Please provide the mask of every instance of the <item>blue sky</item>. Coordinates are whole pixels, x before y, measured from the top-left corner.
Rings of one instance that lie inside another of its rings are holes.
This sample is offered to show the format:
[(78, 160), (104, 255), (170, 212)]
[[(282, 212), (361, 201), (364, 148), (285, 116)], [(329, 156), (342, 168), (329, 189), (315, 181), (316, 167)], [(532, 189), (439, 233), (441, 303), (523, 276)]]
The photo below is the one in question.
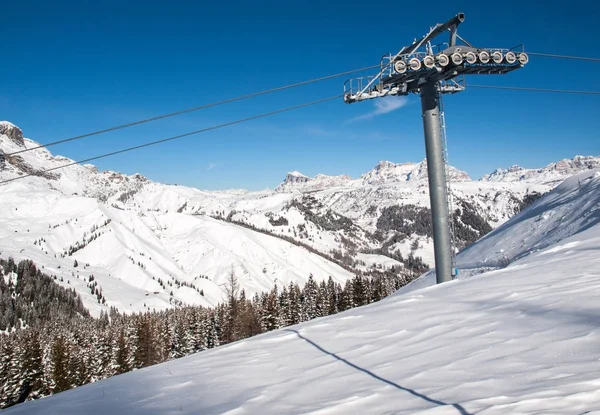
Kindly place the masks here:
[[(595, 29), (600, 4), (588, 1), (546, 1), (542, 7), (530, 0), (494, 2), (470, 1), (428, 3), (427, 7), (398, 2), (378, 3), (347, 1), (291, 1), (217, 2), (193, 1), (11, 2), (2, 6), (2, 63), (0, 67), (0, 117), (21, 126), (26, 136), (43, 143), (236, 96), (378, 63), (383, 54), (396, 51), (426, 33), (429, 27), (463, 11), (467, 16), (458, 33), (479, 47), (510, 47), (523, 43), (528, 51), (599, 57)], [(346, 105), (342, 99), (97, 161), (99, 168), (143, 174), (154, 180), (208, 189), (276, 187), (287, 171), (298, 170), (306, 174), (347, 174), (356, 177), (374, 167), (379, 160), (399, 162), (423, 160), (424, 148), (419, 97), (411, 96), (404, 100), (378, 100)], [(572, 95), (475, 89), (444, 98), (451, 163), (476, 178), (496, 168), (515, 164), (536, 168), (573, 155), (600, 155), (600, 135), (594, 123), (600, 108), (599, 96)], [(52, 147), (52, 152), (78, 159), (341, 93), (345, 77)], [(571, 61), (532, 57), (529, 66), (505, 76), (470, 77), (467, 82), (479, 84), (594, 90), (600, 90), (599, 63)]]

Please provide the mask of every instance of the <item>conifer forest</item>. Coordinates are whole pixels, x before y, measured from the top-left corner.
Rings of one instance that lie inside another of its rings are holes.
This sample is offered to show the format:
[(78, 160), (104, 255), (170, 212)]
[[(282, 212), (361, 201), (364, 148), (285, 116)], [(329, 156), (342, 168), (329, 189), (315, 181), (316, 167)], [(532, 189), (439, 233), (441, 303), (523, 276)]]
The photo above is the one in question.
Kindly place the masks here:
[(15, 404), (53, 394), (113, 376), (191, 354), (290, 325), (333, 314), (381, 300), (412, 280), (420, 272), (390, 269), (385, 271), (373, 269), (368, 275), (357, 275), (343, 286), (330, 278), (319, 283), (311, 274), (303, 288), (294, 283), (281, 287), (275, 285), (271, 291), (247, 298), (233, 271), (228, 276), (223, 302), (214, 308), (196, 307), (191, 306), (128, 315), (120, 313), (113, 307), (96, 318), (91, 317), (74, 290), (66, 289), (58, 285), (51, 276), (45, 274), (31, 261), (22, 261), (18, 264), (9, 259), (0, 261), (0, 392), (0, 407), (5, 408)]

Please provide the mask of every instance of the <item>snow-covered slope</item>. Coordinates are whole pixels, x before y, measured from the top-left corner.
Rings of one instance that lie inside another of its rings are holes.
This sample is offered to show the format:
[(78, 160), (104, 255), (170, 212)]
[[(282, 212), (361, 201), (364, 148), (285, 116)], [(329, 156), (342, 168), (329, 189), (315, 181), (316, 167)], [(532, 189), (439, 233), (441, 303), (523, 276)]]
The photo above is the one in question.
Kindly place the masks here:
[[(172, 414), (400, 414), (591, 414), (600, 411), (600, 362), (598, 351), (600, 339), (600, 195), (600, 171), (594, 171), (572, 179), (458, 257), (483, 269), (499, 249), (517, 249), (524, 256), (503, 268), (432, 287), (406, 289), (378, 303), (284, 329), (82, 387), (5, 410), (7, 414)], [(533, 236), (523, 239), (526, 230)]]
[[(203, 209), (210, 209), (212, 213), (229, 205), (235, 197), (243, 199), (246, 192), (203, 192), (196, 189), (152, 183), (141, 175), (128, 176), (113, 172), (98, 172), (90, 165), (71, 167), (29, 177), (3, 185), (0, 194), (0, 255), (17, 259), (33, 259), (48, 274), (57, 275), (62, 285), (74, 288), (82, 295), (85, 304), (95, 316), (112, 305), (123, 311), (138, 311), (164, 308), (182, 304), (214, 305), (223, 300), (224, 283), (230, 272), (234, 272), (248, 296), (270, 290), (274, 284), (305, 283), (311, 274), (320, 281), (331, 276), (340, 283), (352, 276), (348, 271), (322, 257), (281, 239), (217, 220), (203, 214)], [(70, 163), (69, 159), (52, 156), (45, 148), (15, 155), (10, 154), (38, 144), (23, 137), (21, 131), (10, 123), (4, 122), (0, 126), (0, 148), (3, 152), (0, 162), (0, 180), (42, 171)]]
[[(487, 270), (504, 267), (523, 257), (556, 244), (574, 235), (600, 224), (600, 168), (581, 173), (566, 180), (551, 192), (534, 203), (522, 212), (472, 245), (463, 250), (457, 258), (457, 266), (461, 274), (472, 275)], [(435, 273), (431, 271), (412, 283), (406, 290), (420, 288), (435, 284)], [(546, 250), (546, 254), (551, 253), (560, 253), (578, 245), (577, 241)]]

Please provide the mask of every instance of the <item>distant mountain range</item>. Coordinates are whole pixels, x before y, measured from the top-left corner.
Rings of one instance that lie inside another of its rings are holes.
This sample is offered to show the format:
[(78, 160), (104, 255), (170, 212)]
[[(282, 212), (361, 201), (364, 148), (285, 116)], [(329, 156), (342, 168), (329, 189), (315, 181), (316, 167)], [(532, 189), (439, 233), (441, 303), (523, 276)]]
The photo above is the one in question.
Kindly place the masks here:
[[(388, 270), (419, 269), (419, 256), (426, 266), (433, 263), (426, 162), (395, 164), (384, 160), (357, 179), (344, 175), (307, 177), (298, 172), (290, 172), (276, 189), (259, 191), (207, 191), (186, 187), (156, 183), (139, 174), (127, 175), (111, 171), (100, 171), (93, 165), (77, 165), (45, 173), (41, 172), (73, 161), (41, 149), (14, 155), (10, 154), (39, 144), (24, 137), (20, 129), (9, 122), (0, 122), (0, 181), (28, 174), (32, 176), (3, 185), (0, 200), (0, 256), (34, 260), (49, 274), (57, 275), (59, 283), (77, 289), (92, 314), (113, 305), (124, 311), (159, 309), (184, 304), (214, 305), (224, 299), (223, 286), (229, 274), (233, 272), (248, 295), (269, 290), (276, 284), (304, 283), (312, 273), (318, 281), (332, 276), (337, 282), (343, 282), (354, 274)], [(600, 166), (600, 158), (578, 156), (571, 160), (563, 160), (540, 169), (524, 169), (517, 166), (498, 170), (475, 181), (459, 169), (449, 168), (454, 204), (458, 248), (465, 246), (506, 221), (535, 199), (575, 173)], [(90, 289), (90, 275), (98, 285)]]

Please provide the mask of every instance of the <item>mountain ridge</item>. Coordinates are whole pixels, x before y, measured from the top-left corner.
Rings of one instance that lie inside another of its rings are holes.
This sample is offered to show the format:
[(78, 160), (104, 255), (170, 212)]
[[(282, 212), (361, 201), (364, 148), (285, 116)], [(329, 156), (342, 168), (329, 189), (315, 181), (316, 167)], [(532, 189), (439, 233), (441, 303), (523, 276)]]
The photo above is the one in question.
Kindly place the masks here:
[[(427, 179), (427, 172), (426, 159), (419, 162), (406, 162), (396, 163), (386, 160), (379, 161), (374, 168), (362, 174), (359, 178), (355, 179), (348, 175), (342, 174), (333, 176), (319, 173), (313, 177), (305, 175), (298, 171), (290, 171), (279, 185), (274, 188), (275, 191), (285, 191), (287, 185), (319, 184), (321, 188), (347, 184), (351, 185), (358, 181), (364, 184), (382, 184)], [(535, 175), (540, 175), (543, 179), (553, 183), (580, 171), (587, 170), (600, 167), (600, 156), (586, 156), (576, 155), (572, 159), (566, 158), (549, 164), (540, 168), (526, 168), (516, 165), (505, 168), (498, 168), (491, 172), (482, 176), (478, 181), (512, 182), (535, 179)], [(0, 148), (0, 152), (5, 158), (12, 152), (41, 145), (30, 139), (24, 137), (22, 130), (17, 126), (8, 121), (0, 121), (0, 143), (3, 135), (18, 147), (8, 151), (4, 148)], [(97, 166), (90, 164), (81, 165), (93, 172), (109, 175), (115, 178), (139, 178), (143, 180), (150, 180), (139, 173), (129, 175), (108, 170), (99, 171)], [(449, 176), (451, 182), (462, 181), (474, 181), (466, 172), (449, 165)], [(41, 148), (36, 151), (55, 161), (64, 161), (70, 163), (75, 161), (60, 155), (53, 155), (45, 148)], [(249, 191), (244, 189), (223, 189), (223, 191)], [(35, 169), (29, 172), (21, 170), (21, 173), (35, 173)], [(542, 177), (550, 173), (552, 177)], [(4, 145), (3, 147), (14, 147)]]
[[(32, 259), (76, 288), (93, 314), (112, 305), (124, 311), (138, 311), (189, 304), (213, 305), (222, 300), (222, 286), (228, 273), (234, 272), (249, 295), (292, 281), (303, 283), (312, 272), (318, 281), (331, 277), (342, 283), (356, 273), (368, 275), (375, 270), (413, 273), (425, 266), (433, 266), (433, 251), (425, 163), (394, 163), (381, 160), (374, 169), (357, 179), (346, 175), (309, 177), (292, 170), (278, 188), (253, 192), (241, 189), (210, 191), (155, 182), (139, 174), (129, 175), (107, 170), (101, 171), (94, 165), (76, 165), (46, 173), (41, 171), (72, 162), (68, 158), (53, 155), (45, 147), (11, 156), (16, 151), (37, 146), (36, 142), (22, 137), (17, 126), (4, 122), (0, 136), (0, 181), (28, 174), (32, 176), (5, 184), (0, 199), (0, 206), (6, 214), (0, 228), (0, 253), (20, 259)], [(451, 169), (456, 180), (451, 182), (459, 249), (505, 222), (542, 194), (552, 189), (558, 175), (568, 175), (572, 169), (555, 168), (550, 176), (533, 176), (519, 181), (467, 180), (467, 173)], [(92, 272), (102, 287), (108, 305), (99, 304), (89, 291), (85, 280)], [(73, 268), (73, 260), (90, 266)], [(574, 167), (585, 168), (588, 164), (581, 162)]]

